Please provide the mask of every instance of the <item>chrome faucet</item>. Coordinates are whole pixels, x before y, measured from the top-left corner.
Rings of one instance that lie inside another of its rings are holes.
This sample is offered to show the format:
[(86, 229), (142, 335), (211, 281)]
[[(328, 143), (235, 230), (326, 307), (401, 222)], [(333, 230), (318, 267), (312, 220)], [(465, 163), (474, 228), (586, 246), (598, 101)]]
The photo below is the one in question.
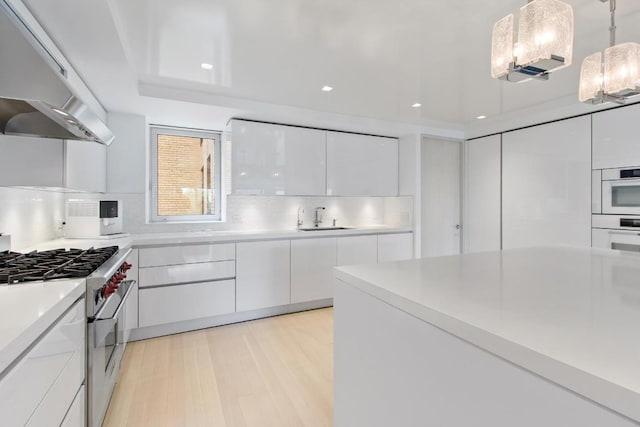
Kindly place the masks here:
[(315, 209), (315, 213), (314, 226), (317, 227), (323, 222), (322, 219), (322, 211), (323, 211), (327, 208), (323, 207), (318, 207)]
[(301, 219), (301, 213), (304, 214), (304, 208), (300, 207), (299, 206), (297, 213), (297, 227), (300, 228), (303, 226), (303, 219)]

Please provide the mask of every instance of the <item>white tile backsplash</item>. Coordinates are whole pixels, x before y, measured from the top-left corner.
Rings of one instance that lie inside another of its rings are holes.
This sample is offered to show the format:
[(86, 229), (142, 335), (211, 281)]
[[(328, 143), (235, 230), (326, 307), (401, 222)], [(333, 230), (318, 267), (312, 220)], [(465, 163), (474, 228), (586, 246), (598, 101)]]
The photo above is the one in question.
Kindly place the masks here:
[(23, 248), (33, 246), (39, 243), (59, 237), (61, 233), (58, 228), (64, 215), (64, 205), (65, 195), (59, 192), (38, 190), (34, 189), (4, 188), (0, 187), (0, 233), (11, 235), (11, 244), (12, 250), (19, 250)]
[(124, 213), (123, 224), (125, 232), (134, 233), (195, 231), (210, 230), (239, 230), (292, 229), (296, 227), (298, 207), (304, 208), (304, 226), (312, 227), (315, 208), (321, 206), (325, 207), (324, 218), (324, 225), (329, 226), (335, 218), (337, 226), (363, 226), (384, 225), (413, 227), (413, 198), (409, 196), (393, 197), (299, 197), (277, 196), (227, 196), (227, 222), (177, 223), (146, 223), (146, 203), (144, 194), (120, 193), (109, 194), (68, 194), (67, 198), (97, 198), (122, 200)]

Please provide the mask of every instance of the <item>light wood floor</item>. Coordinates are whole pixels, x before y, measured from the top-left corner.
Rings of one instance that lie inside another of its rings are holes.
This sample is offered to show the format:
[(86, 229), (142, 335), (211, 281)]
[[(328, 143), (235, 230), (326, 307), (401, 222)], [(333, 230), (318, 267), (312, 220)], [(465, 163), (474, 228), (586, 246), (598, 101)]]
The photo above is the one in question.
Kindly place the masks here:
[(131, 343), (127, 346), (118, 380), (103, 427), (144, 426), (162, 427), (233, 426), (332, 426), (333, 402), (333, 310), (329, 308), (275, 317)]

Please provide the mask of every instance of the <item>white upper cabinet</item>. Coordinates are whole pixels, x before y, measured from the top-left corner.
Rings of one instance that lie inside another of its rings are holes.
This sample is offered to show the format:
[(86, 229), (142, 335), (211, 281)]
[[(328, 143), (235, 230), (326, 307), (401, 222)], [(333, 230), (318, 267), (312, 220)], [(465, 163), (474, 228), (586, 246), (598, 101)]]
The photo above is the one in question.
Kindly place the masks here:
[(236, 120), (232, 120), (231, 125), (232, 157), (232, 194), (259, 195), (325, 195), (326, 167), (325, 163), (326, 131), (291, 126)]
[(576, 118), (505, 133), (502, 142), (503, 164), (502, 190), (503, 200), (503, 249), (545, 245), (590, 246), (591, 234), (591, 125), (590, 116)]
[(66, 182), (66, 188), (82, 191), (97, 193), (101, 193), (106, 192), (107, 180), (107, 146), (94, 142), (86, 141), (66, 140), (65, 164)]
[(1, 135), (0, 141), (0, 186), (23, 186), (63, 188), (80, 191), (95, 192), (106, 192), (106, 146), (95, 142), (50, 139)]
[(340, 196), (398, 196), (398, 140), (394, 138), (378, 137), (340, 132), (327, 131), (327, 195)]
[(593, 169), (615, 168), (640, 165), (640, 103), (629, 106), (601, 112), (593, 114)]
[(19, 137), (19, 136), (0, 135), (0, 186), (21, 186), (54, 187), (60, 188), (64, 187), (64, 141), (52, 139)]
[(501, 202), (500, 198), (501, 168), (501, 135), (495, 135), (464, 142), (464, 185), (463, 220), (462, 224), (463, 236), (463, 252), (467, 253), (483, 251), (499, 250), (501, 245), (500, 226), (500, 216)]

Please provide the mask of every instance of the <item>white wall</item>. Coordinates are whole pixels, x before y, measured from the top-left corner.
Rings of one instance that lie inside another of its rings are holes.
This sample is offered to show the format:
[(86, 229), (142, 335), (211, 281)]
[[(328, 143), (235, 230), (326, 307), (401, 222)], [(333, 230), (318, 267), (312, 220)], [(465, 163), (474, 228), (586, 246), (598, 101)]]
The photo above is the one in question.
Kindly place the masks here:
[(18, 250), (35, 245), (42, 242), (59, 237), (58, 225), (62, 222), (64, 211), (64, 194), (58, 192), (26, 189), (8, 188), (0, 188), (0, 233), (11, 235), (12, 243), (12, 250)]
[(120, 113), (108, 113), (108, 126), (115, 135), (115, 139), (107, 150), (107, 191), (111, 193), (133, 193), (144, 194), (146, 185), (146, 151), (147, 125), (145, 117), (137, 115)]
[(123, 222), (124, 232), (134, 233), (200, 231), (255, 230), (292, 229), (296, 227), (298, 206), (304, 209), (304, 226), (309, 227), (313, 226), (314, 212), (315, 208), (321, 206), (326, 208), (323, 217), (325, 226), (330, 225), (335, 217), (337, 226), (367, 226), (386, 225), (398, 227), (413, 227), (413, 198), (408, 196), (394, 197), (305, 197), (271, 196), (228, 196), (227, 205), (227, 222), (175, 223), (145, 223), (146, 206), (144, 194), (118, 193), (97, 194), (77, 193), (68, 193), (67, 198), (115, 199), (122, 200), (124, 213)]

